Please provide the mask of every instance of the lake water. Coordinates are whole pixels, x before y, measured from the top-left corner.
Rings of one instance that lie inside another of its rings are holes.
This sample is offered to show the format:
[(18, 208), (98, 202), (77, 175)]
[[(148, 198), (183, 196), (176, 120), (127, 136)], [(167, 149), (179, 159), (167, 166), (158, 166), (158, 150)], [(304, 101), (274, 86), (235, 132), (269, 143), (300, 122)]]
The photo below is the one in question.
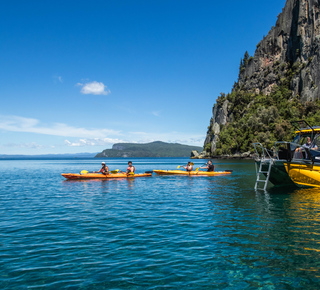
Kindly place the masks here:
[[(0, 160), (0, 289), (221, 289), (290, 289), (294, 288), (317, 289), (320, 284), (320, 190), (314, 189), (280, 188), (270, 187), (266, 193), (254, 191), (255, 173), (253, 161), (214, 160), (217, 170), (233, 169), (232, 175), (212, 177), (164, 176), (155, 175), (145, 178), (78, 181), (67, 181), (59, 174), (87, 170), (99, 170), (101, 159), (75, 159), (71, 160)], [(177, 165), (185, 164), (188, 159), (157, 158), (132, 159), (138, 173), (154, 169), (176, 169)], [(106, 160), (110, 169), (125, 170), (127, 161), (123, 159)], [(200, 166), (204, 160), (196, 160), (194, 168)]]

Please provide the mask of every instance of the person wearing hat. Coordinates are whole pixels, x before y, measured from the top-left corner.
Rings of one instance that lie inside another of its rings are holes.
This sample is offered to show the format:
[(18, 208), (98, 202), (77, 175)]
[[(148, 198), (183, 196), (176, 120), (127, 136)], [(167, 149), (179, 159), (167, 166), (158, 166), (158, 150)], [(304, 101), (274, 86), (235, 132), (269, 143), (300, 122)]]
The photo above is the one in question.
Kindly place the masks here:
[(93, 173), (100, 173), (100, 172), (105, 175), (109, 174), (109, 170), (108, 166), (106, 166), (105, 162), (100, 163), (102, 164), (102, 168), (98, 171), (93, 171)]
[(186, 171), (190, 172), (191, 171), (193, 170), (193, 163), (189, 161), (187, 165), (185, 166), (181, 166), (186, 169)]

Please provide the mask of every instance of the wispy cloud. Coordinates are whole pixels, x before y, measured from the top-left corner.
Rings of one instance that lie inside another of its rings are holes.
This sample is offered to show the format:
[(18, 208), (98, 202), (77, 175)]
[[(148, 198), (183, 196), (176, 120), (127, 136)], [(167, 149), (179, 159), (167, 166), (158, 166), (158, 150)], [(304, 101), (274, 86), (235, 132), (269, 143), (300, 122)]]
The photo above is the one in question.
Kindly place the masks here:
[(4, 116), (0, 115), (0, 129), (13, 132), (25, 132), (42, 134), (49, 135), (69, 137), (92, 138), (105, 138), (109, 135), (119, 135), (121, 131), (117, 131), (110, 129), (89, 129), (70, 126), (66, 124), (60, 123), (54, 123), (48, 126), (49, 125), (43, 126), (40, 121), (36, 119), (17, 116)]
[(64, 143), (66, 145), (72, 147), (94, 146), (105, 146), (116, 143), (122, 143), (126, 142), (126, 141), (118, 139), (106, 138), (94, 138), (92, 139), (79, 139), (78, 141), (72, 142), (68, 140), (65, 140)]
[(160, 115), (160, 111), (152, 111), (151, 114), (157, 117), (161, 116)]
[(53, 76), (54, 81), (55, 83), (58, 82), (63, 83), (63, 79), (62, 76), (54, 75), (56, 76)]
[(107, 95), (111, 93), (111, 91), (107, 88), (106, 84), (105, 86), (102, 82), (92, 81), (94, 82), (82, 83), (77, 83), (76, 86), (80, 86), (82, 87), (80, 92), (83, 94), (103, 95)]
[(35, 142), (30, 142), (32, 143), (8, 143), (3, 145), (3, 147), (18, 148), (26, 148), (37, 149), (41, 149), (45, 147), (42, 145), (40, 145)]

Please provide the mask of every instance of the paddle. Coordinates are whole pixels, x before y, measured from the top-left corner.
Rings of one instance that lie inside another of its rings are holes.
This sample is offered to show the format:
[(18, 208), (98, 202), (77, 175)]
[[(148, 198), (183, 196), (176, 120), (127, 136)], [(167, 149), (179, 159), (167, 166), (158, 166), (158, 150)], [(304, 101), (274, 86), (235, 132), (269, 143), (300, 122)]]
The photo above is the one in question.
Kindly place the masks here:
[(93, 171), (90, 172), (86, 170), (83, 170), (79, 173), (82, 174), (93, 173)]
[(201, 166), (196, 168), (195, 171), (196, 172), (198, 172), (200, 168), (201, 167), (205, 165), (207, 165), (207, 163), (206, 163), (202, 165)]
[(127, 176), (132, 175), (134, 175), (134, 172), (129, 172), (129, 173), (121, 171), (121, 170), (118, 171), (124, 174), (127, 174)]
[[(187, 166), (189, 164), (185, 165), (181, 165), (177, 166), (177, 170), (178, 169), (183, 166)], [(190, 165), (194, 165), (193, 161), (192, 163), (191, 161)]]
[(151, 173), (152, 175), (153, 171), (154, 170), (150, 171), (145, 171), (145, 173), (150, 174)]
[[(80, 173), (81, 174), (95, 173), (92, 171), (82, 170)], [(118, 173), (119, 169), (115, 169), (117, 170), (110, 171), (110, 173)]]

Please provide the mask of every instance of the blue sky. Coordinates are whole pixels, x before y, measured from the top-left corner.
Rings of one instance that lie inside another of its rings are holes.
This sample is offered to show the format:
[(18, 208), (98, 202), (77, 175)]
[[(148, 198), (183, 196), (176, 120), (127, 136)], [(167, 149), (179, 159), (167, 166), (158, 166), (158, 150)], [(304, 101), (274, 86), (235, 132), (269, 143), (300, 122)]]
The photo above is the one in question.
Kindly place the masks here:
[(285, 4), (284, 0), (259, 1), (255, 0), (203, 1), (174, 0), (134, 1), (13, 1), (2, 2), (0, 13), (0, 101), (0, 154), (29, 154), (99, 152), (117, 142), (146, 142), (158, 140), (202, 146), (212, 113), (212, 106), (220, 92), (229, 92), (237, 79), (240, 60), (246, 50), (253, 56), (257, 44), (275, 23)]

